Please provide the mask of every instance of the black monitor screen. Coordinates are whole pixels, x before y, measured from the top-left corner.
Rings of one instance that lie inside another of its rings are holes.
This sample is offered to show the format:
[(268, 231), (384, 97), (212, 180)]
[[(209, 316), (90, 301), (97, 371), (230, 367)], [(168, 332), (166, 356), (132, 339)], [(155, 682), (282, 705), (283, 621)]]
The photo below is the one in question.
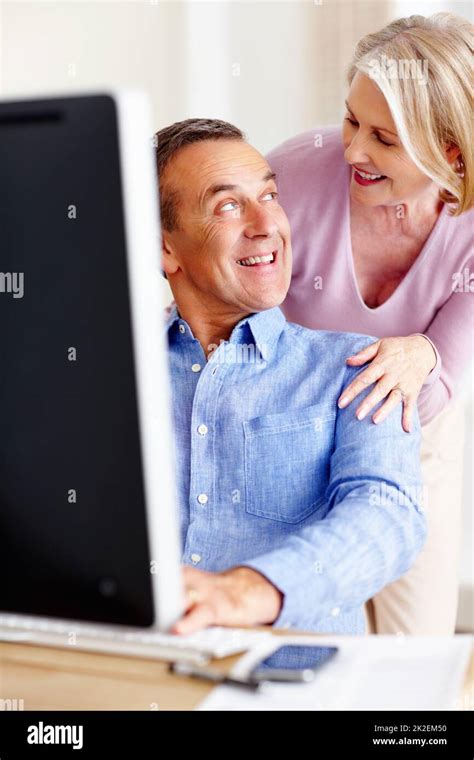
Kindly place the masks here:
[(113, 98), (106, 95), (31, 102), (0, 104), (0, 564), (0, 610), (135, 625), (150, 625), (153, 617), (131, 325), (116, 107)]

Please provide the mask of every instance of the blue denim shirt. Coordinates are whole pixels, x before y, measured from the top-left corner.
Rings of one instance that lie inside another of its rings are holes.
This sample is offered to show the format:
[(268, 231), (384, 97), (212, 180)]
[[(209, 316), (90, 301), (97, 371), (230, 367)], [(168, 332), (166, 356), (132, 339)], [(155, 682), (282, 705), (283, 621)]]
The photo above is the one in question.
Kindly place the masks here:
[(426, 534), (419, 457), (420, 433), (418, 417), (410, 435), (401, 428), (401, 411), (394, 411), (382, 424), (374, 425), (370, 414), (361, 422), (355, 416), (357, 401), (340, 411), (336, 402), (343, 388), (362, 370), (346, 366), (345, 359), (367, 345), (371, 339), (363, 335), (310, 330), (287, 322), (279, 307), (254, 314), (237, 323), (228, 341), (221, 342), (206, 362), (205, 352), (174, 306), (167, 320), (183, 562), (216, 573), (240, 564), (261, 572), (285, 594), (282, 609), (274, 625), (326, 632), (364, 633), (363, 603), (410, 568)]

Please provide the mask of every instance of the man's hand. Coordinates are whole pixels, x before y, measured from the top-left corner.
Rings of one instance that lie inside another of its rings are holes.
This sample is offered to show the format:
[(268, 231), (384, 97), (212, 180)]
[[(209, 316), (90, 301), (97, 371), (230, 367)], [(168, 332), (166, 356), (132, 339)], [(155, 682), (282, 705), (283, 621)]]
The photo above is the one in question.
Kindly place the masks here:
[(212, 573), (185, 566), (183, 570), (185, 589), (185, 602), (186, 612), (182, 619), (173, 626), (172, 633), (187, 634), (212, 625), (246, 627), (273, 623), (279, 615), (283, 600), (283, 594), (261, 574), (251, 568), (239, 567), (220, 573)]

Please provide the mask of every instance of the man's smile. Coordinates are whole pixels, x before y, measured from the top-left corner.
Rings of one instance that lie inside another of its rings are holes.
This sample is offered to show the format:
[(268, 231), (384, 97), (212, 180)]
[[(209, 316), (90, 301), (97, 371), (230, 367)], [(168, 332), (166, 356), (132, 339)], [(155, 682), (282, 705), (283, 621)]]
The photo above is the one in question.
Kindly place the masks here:
[(266, 253), (264, 252), (243, 258), (237, 260), (237, 264), (243, 267), (258, 269), (266, 269), (270, 270), (274, 269), (277, 263), (278, 255), (278, 250), (276, 249)]

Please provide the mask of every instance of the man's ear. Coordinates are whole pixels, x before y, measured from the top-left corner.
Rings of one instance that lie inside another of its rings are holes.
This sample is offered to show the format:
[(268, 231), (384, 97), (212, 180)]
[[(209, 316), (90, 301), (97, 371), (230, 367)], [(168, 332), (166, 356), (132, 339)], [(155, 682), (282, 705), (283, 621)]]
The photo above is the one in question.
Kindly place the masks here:
[(162, 264), (163, 270), (167, 277), (176, 273), (179, 269), (179, 263), (176, 256), (174, 248), (169, 235), (165, 230), (162, 230)]

